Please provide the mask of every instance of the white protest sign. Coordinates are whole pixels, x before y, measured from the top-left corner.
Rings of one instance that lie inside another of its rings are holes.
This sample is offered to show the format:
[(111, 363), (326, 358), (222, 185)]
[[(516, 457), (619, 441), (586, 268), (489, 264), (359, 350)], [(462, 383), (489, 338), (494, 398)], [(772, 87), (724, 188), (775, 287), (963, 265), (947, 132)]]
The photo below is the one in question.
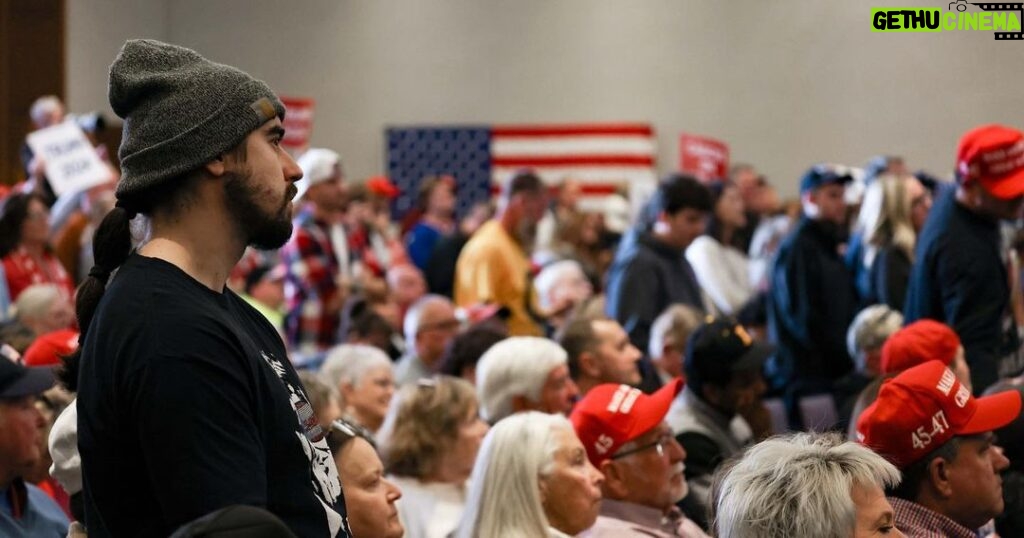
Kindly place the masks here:
[(111, 180), (111, 171), (102, 161), (80, 128), (72, 122), (65, 122), (60, 124), (36, 131), (28, 135), (27, 141), (34, 154), (43, 158), (45, 166), (45, 173), (55, 193), (59, 196), (66, 192), (79, 191)]

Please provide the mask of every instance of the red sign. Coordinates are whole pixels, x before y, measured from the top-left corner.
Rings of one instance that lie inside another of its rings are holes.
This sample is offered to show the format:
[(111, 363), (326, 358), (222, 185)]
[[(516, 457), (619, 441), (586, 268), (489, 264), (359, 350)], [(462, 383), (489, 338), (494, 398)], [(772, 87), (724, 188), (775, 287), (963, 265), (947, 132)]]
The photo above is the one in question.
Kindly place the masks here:
[(680, 137), (680, 170), (691, 174), (704, 181), (723, 178), (727, 177), (729, 162), (729, 148), (726, 143), (712, 138), (684, 133)]
[(284, 122), (285, 136), (281, 145), (293, 155), (299, 155), (308, 148), (312, 130), (315, 101), (311, 98), (283, 97), (279, 97), (286, 109)]

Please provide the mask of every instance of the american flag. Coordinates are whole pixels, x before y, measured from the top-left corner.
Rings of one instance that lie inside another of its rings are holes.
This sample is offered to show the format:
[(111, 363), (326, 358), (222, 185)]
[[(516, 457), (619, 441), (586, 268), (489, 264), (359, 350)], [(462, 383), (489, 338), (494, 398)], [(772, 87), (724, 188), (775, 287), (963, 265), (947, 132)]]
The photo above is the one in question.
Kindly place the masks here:
[(427, 126), (390, 128), (386, 130), (388, 175), (402, 193), (395, 201), (394, 210), (399, 217), (413, 207), (418, 186), (422, 178), (430, 175), (449, 174), (456, 178), (458, 193), (458, 213), (460, 217), (473, 203), (488, 199), (517, 169), (528, 168), (535, 170), (548, 186), (555, 187), (568, 177), (583, 183), (583, 205), (592, 207), (604, 196), (624, 187), (634, 200), (649, 193), (656, 183), (655, 140), (653, 128), (647, 123), (616, 124), (455, 126)]

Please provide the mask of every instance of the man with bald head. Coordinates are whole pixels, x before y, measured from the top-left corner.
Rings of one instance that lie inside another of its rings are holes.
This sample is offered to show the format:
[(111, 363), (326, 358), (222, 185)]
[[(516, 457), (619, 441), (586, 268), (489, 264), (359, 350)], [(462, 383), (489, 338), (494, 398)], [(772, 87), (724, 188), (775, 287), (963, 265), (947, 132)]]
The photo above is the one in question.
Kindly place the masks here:
[(422, 378), (431, 376), (438, 371), (445, 349), (458, 330), (460, 323), (456, 317), (454, 307), (451, 301), (443, 296), (430, 294), (413, 303), (406, 314), (404, 321), (404, 330), (408, 351), (399, 361), (395, 370), (396, 384), (400, 386), (409, 383), (413, 383)]

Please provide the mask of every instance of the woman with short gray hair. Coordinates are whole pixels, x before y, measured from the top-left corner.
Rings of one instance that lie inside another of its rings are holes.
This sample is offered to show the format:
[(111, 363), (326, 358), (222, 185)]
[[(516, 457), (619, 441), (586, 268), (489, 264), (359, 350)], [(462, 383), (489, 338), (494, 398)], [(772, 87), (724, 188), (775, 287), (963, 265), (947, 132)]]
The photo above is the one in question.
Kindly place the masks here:
[(794, 435), (773, 437), (752, 447), (719, 477), (713, 525), (719, 538), (775, 538), (779, 537), (858, 538), (881, 535), (904, 537), (894, 525), (893, 509), (885, 497), (883, 489), (900, 483), (900, 473), (893, 465), (863, 445), (845, 441), (837, 434), (819, 434), (799, 433)]
[(362, 344), (343, 344), (334, 347), (329, 351), (321, 368), (321, 375), (332, 387), (336, 387), (341, 396), (343, 413), (346, 418), (373, 433), (380, 429), (386, 415), (395, 389), (393, 367), (391, 360), (384, 352), (375, 347)]

